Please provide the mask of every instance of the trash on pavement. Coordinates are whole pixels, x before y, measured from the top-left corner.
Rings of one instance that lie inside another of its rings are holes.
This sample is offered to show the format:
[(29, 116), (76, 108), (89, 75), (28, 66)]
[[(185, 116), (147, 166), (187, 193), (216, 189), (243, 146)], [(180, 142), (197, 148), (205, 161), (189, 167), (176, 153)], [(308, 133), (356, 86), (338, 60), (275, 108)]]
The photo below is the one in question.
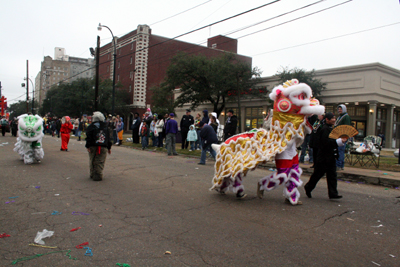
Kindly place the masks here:
[(72, 232), (73, 232), (78, 230), (82, 228), (80, 227), (76, 227), (78, 228), (74, 228), (69, 231)]
[(81, 244), (76, 246), (77, 249), (83, 249), (83, 246), (88, 246), (89, 244), (89, 242), (85, 242)]
[(50, 249), (58, 248), (55, 246), (47, 246), (34, 244), (30, 243), (32, 244), (29, 244), (29, 246), (32, 246), (44, 248), (52, 248)]
[(383, 225), (381, 224), (377, 226), (370, 226), (376, 228), (383, 227)]
[(62, 213), (63, 212), (54, 211), (50, 214), (53, 215), (61, 215)]
[(8, 204), (16, 201), (13, 200), (11, 201), (5, 202), (5, 204)]
[(20, 196), (16, 196), (12, 197), (9, 197), (9, 199), (14, 199), (19, 197)]
[(381, 265), (373, 261), (371, 261), (372, 263), (378, 266), (382, 266)]
[(5, 233), (2, 234), (0, 234), (0, 238), (10, 237), (11, 236)]
[(78, 212), (74, 211), (73, 210), (72, 215), (90, 215), (88, 213)]
[(171, 255), (172, 253), (169, 251), (167, 251), (163, 254), (167, 255)]
[(88, 247), (84, 247), (85, 250), (86, 248), (85, 256), (93, 256), (92, 249)]
[(51, 237), (54, 233), (54, 231), (49, 231), (45, 229), (41, 232), (39, 230), (34, 240), (34, 244), (35, 243), (39, 244), (44, 245), (45, 243), (42, 239), (49, 237)]

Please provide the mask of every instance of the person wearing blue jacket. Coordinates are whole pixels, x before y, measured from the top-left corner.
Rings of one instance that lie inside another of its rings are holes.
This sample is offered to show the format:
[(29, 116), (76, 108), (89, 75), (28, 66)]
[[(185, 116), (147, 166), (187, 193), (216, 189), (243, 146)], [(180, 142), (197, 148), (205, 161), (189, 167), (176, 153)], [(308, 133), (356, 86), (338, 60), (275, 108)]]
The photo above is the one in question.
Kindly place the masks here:
[(205, 165), (206, 159), (206, 153), (208, 149), (215, 160), (216, 154), (216, 152), (212, 149), (211, 145), (214, 144), (218, 143), (218, 139), (216, 133), (212, 127), (210, 125), (206, 124), (202, 121), (201, 120), (200, 125), (201, 130), (200, 134), (203, 150), (202, 148), (200, 162), (197, 164), (204, 165)]
[(187, 140), (190, 144), (190, 150), (188, 151), (194, 151), (195, 149), (194, 145), (197, 140), (197, 133), (195, 129), (195, 125), (190, 125), (189, 130), (187, 136)]
[(176, 152), (176, 135), (178, 132), (178, 125), (175, 119), (174, 118), (174, 113), (170, 113), (169, 116), (169, 118), (165, 125), (166, 131), (166, 145), (167, 151), (169, 156), (174, 155), (178, 155)]

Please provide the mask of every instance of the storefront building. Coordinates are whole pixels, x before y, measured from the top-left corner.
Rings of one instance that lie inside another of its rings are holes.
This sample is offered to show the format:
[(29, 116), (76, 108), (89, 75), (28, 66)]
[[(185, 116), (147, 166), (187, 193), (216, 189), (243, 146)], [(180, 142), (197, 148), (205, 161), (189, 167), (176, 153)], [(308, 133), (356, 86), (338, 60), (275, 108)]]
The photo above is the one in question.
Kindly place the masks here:
[[(321, 94), (320, 101), (326, 108), (326, 112), (332, 112), (338, 116), (337, 107), (340, 104), (345, 104), (349, 115), (355, 128), (360, 132), (356, 139), (361, 141), (365, 136), (372, 135), (384, 134), (385, 138), (384, 148), (398, 148), (400, 144), (400, 70), (395, 69), (379, 63), (373, 63), (361, 65), (351, 66), (329, 69), (315, 71), (316, 77), (326, 83), (326, 89)], [(261, 127), (265, 117), (271, 107), (271, 103), (265, 100), (263, 101), (255, 99), (243, 99), (241, 103), (239, 132)], [(267, 90), (271, 91), (274, 86), (281, 82), (275, 77), (263, 77), (258, 86), (266, 86)], [(227, 104), (227, 106), (218, 119), (224, 124), (227, 110), (232, 109), (237, 116), (239, 112), (238, 105), (232, 102)], [(212, 111), (212, 105), (204, 105), (197, 108), (196, 112), (205, 109)], [(179, 117), (183, 114), (186, 107), (176, 110)]]

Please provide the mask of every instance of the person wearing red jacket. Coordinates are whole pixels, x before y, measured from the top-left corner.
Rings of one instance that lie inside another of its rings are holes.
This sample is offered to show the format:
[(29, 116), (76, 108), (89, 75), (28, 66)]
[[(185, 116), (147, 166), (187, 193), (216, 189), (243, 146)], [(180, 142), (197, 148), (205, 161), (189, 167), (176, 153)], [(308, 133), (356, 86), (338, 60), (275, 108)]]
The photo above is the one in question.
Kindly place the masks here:
[(70, 121), (70, 117), (68, 116), (66, 116), (62, 118), (62, 123), (60, 131), (61, 133), (61, 142), (62, 140), (61, 147), (60, 151), (68, 151), (68, 145), (70, 137), (70, 133), (73, 128), (73, 126), (71, 122)]

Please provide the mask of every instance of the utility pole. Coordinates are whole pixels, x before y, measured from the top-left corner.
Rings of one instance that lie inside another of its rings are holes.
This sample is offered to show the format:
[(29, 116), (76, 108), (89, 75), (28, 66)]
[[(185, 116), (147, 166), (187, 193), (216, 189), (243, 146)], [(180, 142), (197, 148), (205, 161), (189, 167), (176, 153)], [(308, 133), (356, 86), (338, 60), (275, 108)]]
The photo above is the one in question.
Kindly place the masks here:
[(98, 111), (98, 101), (99, 83), (99, 70), (100, 46), (100, 36), (97, 36), (97, 44), (95, 60), (96, 60), (96, 71), (95, 88), (95, 106), (94, 111)]
[(27, 110), (27, 114), (29, 111), (29, 79), (28, 81), (29, 77), (29, 69), (28, 71), (29, 66), (29, 62), (27, 59), (27, 74), (26, 78), (27, 84), (26, 82), (27, 86), (27, 91), (26, 95), (27, 94), (26, 100)]

